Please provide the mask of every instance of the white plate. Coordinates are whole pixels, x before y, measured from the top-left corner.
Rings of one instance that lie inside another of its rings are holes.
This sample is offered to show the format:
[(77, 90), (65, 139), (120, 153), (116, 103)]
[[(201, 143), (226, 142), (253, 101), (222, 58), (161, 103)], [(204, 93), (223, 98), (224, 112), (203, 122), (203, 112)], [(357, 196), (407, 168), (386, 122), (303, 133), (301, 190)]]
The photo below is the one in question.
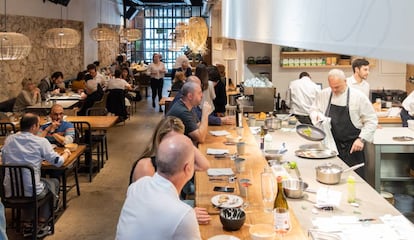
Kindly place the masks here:
[(240, 197), (236, 195), (228, 194), (220, 194), (211, 198), (211, 201), (214, 206), (222, 208), (231, 208), (240, 207), (243, 203), (243, 199)]
[(240, 239), (234, 236), (226, 235), (218, 235), (214, 236), (208, 239), (209, 240), (240, 240)]

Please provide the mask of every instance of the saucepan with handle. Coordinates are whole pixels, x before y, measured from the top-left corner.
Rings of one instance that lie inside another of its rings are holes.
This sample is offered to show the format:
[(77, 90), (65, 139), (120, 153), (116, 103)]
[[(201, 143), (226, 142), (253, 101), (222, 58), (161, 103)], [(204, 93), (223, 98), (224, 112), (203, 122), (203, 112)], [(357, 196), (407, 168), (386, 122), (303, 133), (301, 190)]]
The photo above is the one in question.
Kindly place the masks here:
[(363, 166), (364, 166), (364, 163), (362, 163), (358, 164), (346, 169), (341, 169), (343, 168), (335, 164), (329, 163), (326, 164), (317, 166), (315, 169), (316, 169), (316, 180), (322, 183), (332, 185), (337, 184), (340, 182), (341, 178), (341, 174), (348, 171), (354, 170)]

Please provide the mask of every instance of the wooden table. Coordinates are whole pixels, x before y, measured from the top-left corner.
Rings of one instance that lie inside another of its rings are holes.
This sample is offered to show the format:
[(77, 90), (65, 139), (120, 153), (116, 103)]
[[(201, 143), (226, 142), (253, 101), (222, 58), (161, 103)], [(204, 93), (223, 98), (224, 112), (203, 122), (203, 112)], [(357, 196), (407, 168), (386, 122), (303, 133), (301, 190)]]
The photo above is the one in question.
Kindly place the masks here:
[[(71, 153), (70, 157), (66, 160), (62, 166), (58, 167), (55, 166), (46, 161), (43, 161), (42, 166), (42, 173), (50, 173), (54, 175), (58, 175), (61, 176), (61, 182), (63, 208), (66, 209), (67, 205), (67, 192), (70, 188), (68, 190), (67, 181), (67, 174), (73, 171), (75, 175), (75, 179), (78, 197), (80, 194), (79, 183), (77, 173), (77, 169), (79, 158), (85, 151), (86, 147), (85, 145), (79, 145), (77, 149)], [(59, 153), (63, 152), (64, 148), (56, 148), (55, 150)]]
[[(250, 239), (249, 232), (249, 225), (261, 223), (273, 224), (273, 214), (264, 212), (261, 196), (261, 190), (260, 175), (267, 163), (262, 155), (254, 136), (250, 132), (244, 120), (244, 131), (243, 140), (246, 144), (246, 154), (241, 156), (246, 159), (246, 171), (237, 175), (238, 179), (250, 177), (252, 184), (248, 189), (248, 201), (250, 205), (246, 210), (247, 215), (245, 224), (239, 231), (227, 232), (223, 230), (219, 217), (219, 212), (211, 203), (211, 198), (219, 193), (213, 191), (214, 186), (228, 186), (236, 188), (234, 194), (239, 195), (239, 189), (237, 183), (210, 181), (206, 172), (196, 172), (195, 177), (195, 205), (198, 207), (205, 207), (212, 216), (212, 220), (210, 224), (206, 225), (200, 225), (200, 231), (203, 239), (207, 239), (216, 235), (223, 234), (232, 235), (242, 239)], [(229, 149), (230, 153), (236, 152), (236, 145), (225, 145), (226, 137), (216, 137), (209, 134), (206, 139), (205, 143), (199, 145), (199, 148), (202, 153), (206, 153), (207, 148), (212, 148)], [(307, 239), (301, 228), (295, 215), (291, 209), (290, 211), (292, 228), (284, 237), (284, 239)], [(216, 159), (212, 155), (207, 155), (212, 168), (217, 168), (230, 167), (235, 171), (233, 162), (228, 157)], [(209, 127), (209, 130), (226, 130), (236, 135), (235, 130), (227, 129), (228, 127), (216, 126), (218, 127)]]
[(28, 110), (39, 110), (50, 109), (55, 103), (60, 105), (65, 109), (73, 108), (79, 101), (79, 100), (59, 100), (55, 101), (49, 101), (48, 103), (44, 102), (38, 103), (34, 105), (25, 107)]
[(90, 123), (92, 130), (106, 130), (115, 125), (118, 119), (118, 116), (67, 116), (65, 121), (85, 121)]

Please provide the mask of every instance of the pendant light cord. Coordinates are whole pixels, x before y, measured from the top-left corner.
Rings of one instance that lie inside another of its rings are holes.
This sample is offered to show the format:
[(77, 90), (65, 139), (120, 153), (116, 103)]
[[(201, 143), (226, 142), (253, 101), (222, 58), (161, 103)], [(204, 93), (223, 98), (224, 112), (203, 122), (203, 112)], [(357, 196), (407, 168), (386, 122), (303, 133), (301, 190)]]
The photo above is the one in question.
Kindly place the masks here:
[(7, 0), (5, 0), (4, 3), (4, 32), (7, 32), (7, 26), (6, 28), (7, 24), (7, 20), (6, 11), (6, 7), (7, 5), (6, 4)]

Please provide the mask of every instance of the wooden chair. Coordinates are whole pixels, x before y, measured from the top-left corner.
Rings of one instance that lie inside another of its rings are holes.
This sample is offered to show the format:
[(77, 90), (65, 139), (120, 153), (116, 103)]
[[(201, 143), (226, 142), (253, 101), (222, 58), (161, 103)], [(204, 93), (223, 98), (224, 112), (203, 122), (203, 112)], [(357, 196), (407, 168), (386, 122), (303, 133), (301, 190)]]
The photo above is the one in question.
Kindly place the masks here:
[[(29, 209), (32, 213), (33, 218), (32, 221), (32, 239), (37, 239), (38, 226), (39, 208), (48, 203), (51, 210), (51, 215), (47, 221), (51, 228), (51, 232), (54, 233), (54, 222), (53, 203), (54, 201), (53, 194), (49, 191), (44, 198), (39, 199), (36, 193), (36, 186), (34, 170), (31, 166), (25, 165), (0, 165), (0, 194), (1, 200), (5, 208), (12, 208), (12, 226), (16, 225), (16, 230), (20, 231), (21, 213), (21, 209)], [(24, 185), (24, 180), (30, 180), (31, 186)], [(5, 179), (9, 179), (6, 188), (4, 184)], [(30, 190), (30, 194), (26, 193), (29, 188)]]
[[(102, 148), (101, 155), (101, 162), (100, 167), (103, 167), (104, 161), (104, 156), (107, 161), (109, 159), (108, 154), (108, 150), (106, 134), (106, 130), (101, 130), (97, 131), (93, 131), (92, 136), (92, 141), (98, 142), (100, 145), (101, 150)], [(92, 116), (105, 116), (109, 114), (108, 110), (106, 108), (98, 107), (95, 107), (87, 109), (87, 114), (85, 115)]]
[(75, 131), (75, 142), (79, 144), (83, 144), (87, 147), (86, 148), (84, 156), (84, 163), (88, 168), (89, 178), (89, 182), (92, 182), (93, 170), (94, 165), (92, 156), (93, 154), (93, 149), (97, 148), (97, 154), (96, 154), (98, 158), (97, 165), (98, 172), (99, 172), (101, 159), (100, 160), (101, 155), (100, 150), (101, 152), (100, 146), (92, 141), (92, 135), (91, 126), (89, 122), (83, 121), (72, 121)]
[(13, 123), (7, 122), (4, 122), (0, 123), (0, 136), (6, 136), (11, 133), (15, 133), (16, 132), (15, 125)]

